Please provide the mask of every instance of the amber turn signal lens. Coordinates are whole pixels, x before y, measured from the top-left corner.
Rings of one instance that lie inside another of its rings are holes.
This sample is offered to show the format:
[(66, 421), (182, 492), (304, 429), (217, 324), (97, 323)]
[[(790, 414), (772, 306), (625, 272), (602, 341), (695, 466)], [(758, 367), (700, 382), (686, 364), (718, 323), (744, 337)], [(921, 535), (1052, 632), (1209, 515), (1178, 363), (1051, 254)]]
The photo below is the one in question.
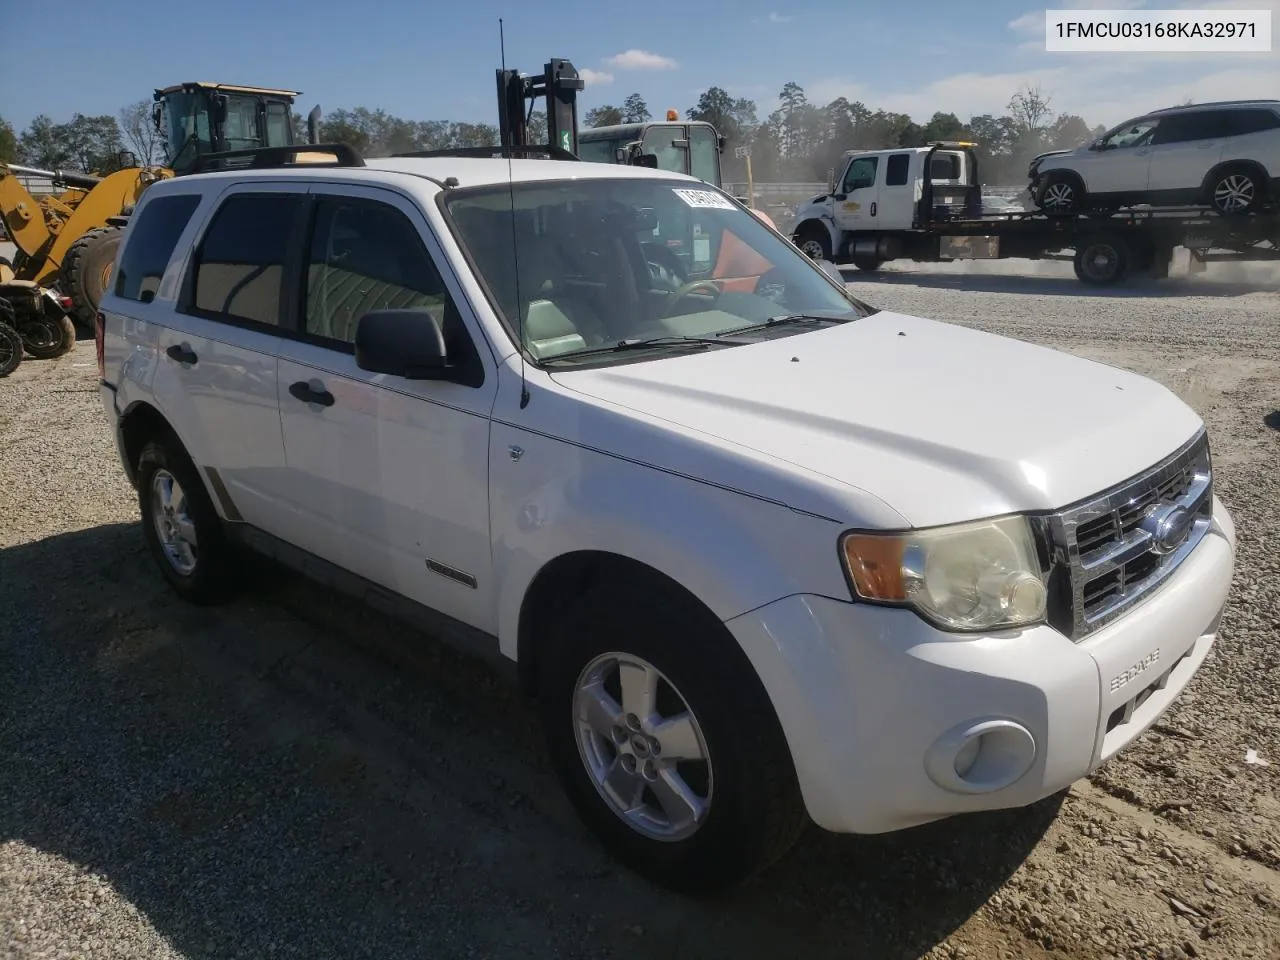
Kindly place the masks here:
[(901, 537), (849, 534), (843, 542), (846, 564), (858, 594), (865, 599), (889, 601), (902, 601), (907, 598), (902, 574), (905, 542)]

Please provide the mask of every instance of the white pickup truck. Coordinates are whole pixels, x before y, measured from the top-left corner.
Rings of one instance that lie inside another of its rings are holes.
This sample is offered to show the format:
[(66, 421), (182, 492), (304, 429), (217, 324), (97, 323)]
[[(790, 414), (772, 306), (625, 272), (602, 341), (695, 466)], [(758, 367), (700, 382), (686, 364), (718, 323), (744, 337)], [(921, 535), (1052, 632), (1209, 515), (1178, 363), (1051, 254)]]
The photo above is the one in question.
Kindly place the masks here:
[(681, 174), (615, 165), (522, 159), (405, 158), (295, 165), (266, 150), (251, 169), (185, 176), (151, 185), (129, 222), (97, 325), (103, 410), (139, 499), (144, 540), (174, 591), (194, 603), (221, 601), (238, 584), (240, 549), (257, 549), (510, 666), (537, 703), (555, 770), (578, 812), (623, 862), (671, 888), (700, 893), (738, 882), (786, 852), (808, 821), (833, 832), (882, 833), (969, 811), (1025, 806), (1088, 775), (1150, 726), (1196, 674), (1211, 649), (1233, 575), (1234, 527), (1214, 492), (1209, 443), (1201, 418), (1162, 386), (1129, 372), (999, 336), (868, 306), (722, 191)]

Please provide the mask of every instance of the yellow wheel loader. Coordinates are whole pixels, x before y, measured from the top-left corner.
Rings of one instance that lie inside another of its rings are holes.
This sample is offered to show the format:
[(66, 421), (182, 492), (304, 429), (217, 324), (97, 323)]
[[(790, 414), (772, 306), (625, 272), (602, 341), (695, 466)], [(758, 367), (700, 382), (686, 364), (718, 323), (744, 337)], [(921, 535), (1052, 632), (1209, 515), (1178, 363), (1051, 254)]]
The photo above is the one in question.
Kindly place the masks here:
[[(142, 167), (135, 160), (127, 167), (104, 177), (58, 170), (43, 170), (0, 163), (0, 220), (18, 252), (11, 267), (16, 278), (46, 287), (54, 286), (71, 301), (72, 316), (78, 324), (90, 329), (111, 273), (124, 224), (144, 189), (156, 180), (248, 162), (234, 156), (235, 152), (264, 147), (288, 147), (296, 144), (291, 109), (299, 91), (205, 82), (187, 82), (155, 90), (153, 120), (167, 147), (164, 167)], [(19, 177), (49, 180), (58, 192), (32, 196)], [(317, 144), (320, 112), (317, 106), (308, 117), (308, 144)], [(324, 153), (298, 158), (299, 162), (331, 160)]]

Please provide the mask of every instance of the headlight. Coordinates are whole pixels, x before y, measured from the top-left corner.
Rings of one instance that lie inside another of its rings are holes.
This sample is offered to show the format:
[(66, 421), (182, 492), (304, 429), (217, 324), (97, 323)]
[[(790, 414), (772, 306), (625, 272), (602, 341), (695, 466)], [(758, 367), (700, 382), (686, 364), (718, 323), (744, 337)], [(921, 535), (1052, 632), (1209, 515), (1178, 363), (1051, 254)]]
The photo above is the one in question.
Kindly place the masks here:
[(1022, 515), (950, 526), (895, 533), (850, 532), (841, 537), (841, 555), (855, 593), (864, 600), (910, 607), (944, 629), (967, 631), (1024, 626), (1046, 619), (1047, 589), (1030, 524)]

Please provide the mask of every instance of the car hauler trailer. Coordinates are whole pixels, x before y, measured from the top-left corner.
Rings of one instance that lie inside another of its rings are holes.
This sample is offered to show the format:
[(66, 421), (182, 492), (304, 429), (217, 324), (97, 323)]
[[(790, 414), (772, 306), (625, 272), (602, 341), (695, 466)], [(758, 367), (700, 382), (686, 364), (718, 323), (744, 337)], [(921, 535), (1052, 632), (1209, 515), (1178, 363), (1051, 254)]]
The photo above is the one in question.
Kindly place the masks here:
[(800, 207), (791, 239), (810, 256), (871, 271), (895, 258), (928, 262), (1008, 258), (1072, 260), (1077, 278), (1090, 285), (1105, 286), (1139, 274), (1155, 277), (1167, 276), (1175, 248), (1186, 247), (1196, 267), (1210, 262), (1280, 260), (1280, 214), (1274, 204), (1255, 213), (1235, 216), (1221, 215), (1204, 206), (1139, 208), (1110, 214), (1052, 216), (1037, 212), (984, 212), (974, 143), (934, 142), (925, 147), (846, 152), (826, 194), (815, 197)]

